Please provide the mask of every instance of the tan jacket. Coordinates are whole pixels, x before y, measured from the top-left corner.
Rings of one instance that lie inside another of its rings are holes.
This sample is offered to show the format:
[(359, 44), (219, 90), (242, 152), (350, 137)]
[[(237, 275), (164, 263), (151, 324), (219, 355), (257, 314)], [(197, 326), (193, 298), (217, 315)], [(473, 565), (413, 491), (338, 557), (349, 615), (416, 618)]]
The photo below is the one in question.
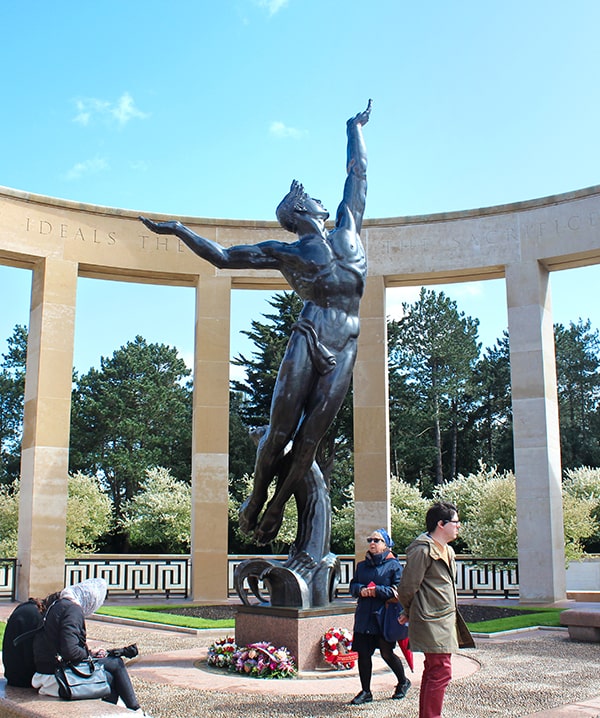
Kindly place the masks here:
[(444, 560), (436, 544), (428, 534), (422, 533), (406, 550), (407, 561), (398, 588), (399, 599), (409, 619), (409, 641), (411, 650), (427, 653), (454, 653), (461, 647), (474, 647), (473, 639), (457, 608), (457, 597), (455, 581), (456, 574), (455, 553), (451, 546), (448, 546), (448, 565)]

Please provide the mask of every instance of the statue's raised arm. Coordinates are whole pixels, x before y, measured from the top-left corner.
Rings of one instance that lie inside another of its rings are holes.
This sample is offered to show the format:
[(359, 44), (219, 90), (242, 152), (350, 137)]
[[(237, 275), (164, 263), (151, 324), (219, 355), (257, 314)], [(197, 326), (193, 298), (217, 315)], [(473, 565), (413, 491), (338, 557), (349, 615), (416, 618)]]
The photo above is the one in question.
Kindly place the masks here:
[(342, 222), (345, 208), (349, 209), (354, 218), (357, 233), (360, 233), (366, 200), (367, 182), (366, 174), (367, 168), (367, 154), (362, 131), (362, 127), (369, 121), (373, 101), (369, 99), (367, 108), (347, 121), (347, 171), (348, 175), (345, 184), (342, 202), (338, 208), (336, 223)]

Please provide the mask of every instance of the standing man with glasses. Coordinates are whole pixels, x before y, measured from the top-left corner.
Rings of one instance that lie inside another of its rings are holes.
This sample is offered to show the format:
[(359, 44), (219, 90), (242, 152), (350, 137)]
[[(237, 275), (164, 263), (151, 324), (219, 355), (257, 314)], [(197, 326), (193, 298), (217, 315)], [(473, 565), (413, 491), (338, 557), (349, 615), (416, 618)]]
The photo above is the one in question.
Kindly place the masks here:
[(426, 513), (427, 532), (420, 535), (406, 548), (406, 563), (398, 588), (398, 597), (404, 609), (400, 622), (408, 624), (410, 649), (425, 653), (425, 659), (420, 691), (419, 718), (441, 718), (445, 690), (452, 677), (451, 655), (461, 647), (474, 647), (473, 639), (458, 610), (457, 601), (455, 552), (449, 544), (458, 537), (460, 523), (456, 506), (446, 502), (436, 502)]

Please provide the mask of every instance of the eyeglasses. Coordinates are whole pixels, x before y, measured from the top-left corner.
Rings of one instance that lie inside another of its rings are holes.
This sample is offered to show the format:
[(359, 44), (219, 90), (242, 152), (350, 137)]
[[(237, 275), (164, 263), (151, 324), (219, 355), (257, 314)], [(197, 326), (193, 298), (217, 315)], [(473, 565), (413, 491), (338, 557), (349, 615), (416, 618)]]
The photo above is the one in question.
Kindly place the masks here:
[(384, 542), (384, 539), (380, 538), (372, 537), (370, 537), (366, 539), (367, 543), (371, 543), (373, 542), (375, 543)]

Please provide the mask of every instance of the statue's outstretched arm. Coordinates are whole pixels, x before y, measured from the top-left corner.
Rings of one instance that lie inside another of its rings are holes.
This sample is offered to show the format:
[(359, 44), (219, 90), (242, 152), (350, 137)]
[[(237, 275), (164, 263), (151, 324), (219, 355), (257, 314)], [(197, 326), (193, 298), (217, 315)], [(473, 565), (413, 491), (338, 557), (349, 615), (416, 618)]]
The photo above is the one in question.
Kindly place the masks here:
[(347, 121), (347, 176), (344, 188), (343, 199), (338, 211), (338, 220), (343, 215), (344, 205), (353, 213), (357, 232), (360, 232), (366, 202), (367, 180), (366, 176), (367, 164), (367, 154), (362, 131), (362, 127), (368, 122), (373, 101), (369, 100), (367, 108)]
[(276, 250), (282, 243), (273, 241), (264, 242), (256, 245), (239, 245), (226, 248), (214, 241), (197, 234), (177, 220), (172, 220), (161, 222), (156, 222), (140, 215), (139, 218), (147, 228), (158, 234), (174, 235), (183, 241), (192, 251), (218, 268), (240, 269), (247, 268), (279, 268), (280, 265)]

